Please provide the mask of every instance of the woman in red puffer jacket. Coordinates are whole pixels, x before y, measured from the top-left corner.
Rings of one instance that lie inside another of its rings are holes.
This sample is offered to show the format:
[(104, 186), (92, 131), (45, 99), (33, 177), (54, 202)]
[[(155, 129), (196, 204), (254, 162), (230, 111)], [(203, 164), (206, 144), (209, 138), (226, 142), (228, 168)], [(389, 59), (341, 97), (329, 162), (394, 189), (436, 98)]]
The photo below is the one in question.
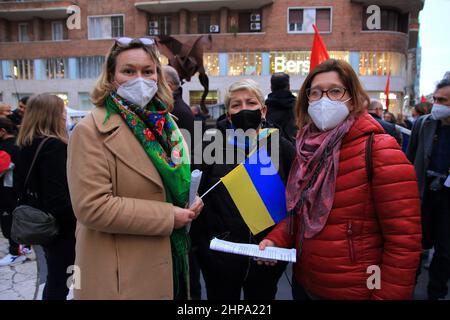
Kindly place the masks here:
[(293, 299), (411, 299), (421, 252), (421, 231), (418, 189), (414, 169), (397, 144), (366, 111), (369, 100), (351, 66), (345, 62), (331, 59), (317, 66), (306, 79), (300, 91), (296, 109), (299, 132), (296, 143), (296, 158), (291, 169), (286, 189), (287, 208), (292, 214), (279, 224), (260, 244), (261, 249), (272, 246), (297, 249), (297, 261), (294, 267), (293, 284)]

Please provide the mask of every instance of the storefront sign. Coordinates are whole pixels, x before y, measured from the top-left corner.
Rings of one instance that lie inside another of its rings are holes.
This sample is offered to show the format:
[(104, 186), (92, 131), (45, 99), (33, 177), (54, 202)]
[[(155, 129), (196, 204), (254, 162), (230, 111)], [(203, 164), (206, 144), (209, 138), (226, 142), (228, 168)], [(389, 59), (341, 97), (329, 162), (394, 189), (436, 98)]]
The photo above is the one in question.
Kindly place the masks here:
[(281, 72), (299, 74), (307, 74), (309, 73), (310, 65), (310, 61), (308, 60), (287, 60), (285, 57), (281, 56), (277, 56), (279, 57), (275, 57), (275, 72)]

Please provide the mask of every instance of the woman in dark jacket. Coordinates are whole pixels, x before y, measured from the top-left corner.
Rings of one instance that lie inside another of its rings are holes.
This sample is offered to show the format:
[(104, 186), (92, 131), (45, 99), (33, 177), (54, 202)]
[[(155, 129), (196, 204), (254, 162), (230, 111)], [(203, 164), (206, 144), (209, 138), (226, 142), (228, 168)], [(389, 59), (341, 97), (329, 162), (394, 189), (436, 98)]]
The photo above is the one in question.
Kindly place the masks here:
[(69, 289), (67, 285), (67, 278), (71, 275), (66, 273), (68, 267), (74, 264), (75, 252), (75, 230), (76, 222), (71, 203), (68, 189), (66, 169), (67, 153), (67, 135), (65, 123), (66, 114), (63, 100), (54, 95), (46, 94), (40, 94), (30, 98), (18, 137), (17, 142), (21, 149), (18, 164), (19, 190), (23, 190), (23, 184), (37, 149), (41, 142), (47, 138), (37, 158), (28, 183), (29, 192), (37, 195), (37, 203), (33, 204), (38, 208), (53, 215), (57, 222), (59, 229), (59, 235), (49, 244), (44, 247), (48, 272), (42, 300), (66, 299)]
[(9, 242), (9, 254), (8, 254), (0, 260), (0, 267), (3, 266), (19, 264), (26, 260), (26, 256), (23, 254), (19, 244), (14, 242), (11, 238), (11, 234), (12, 212), (16, 206), (17, 194), (17, 183), (15, 166), (17, 164), (19, 149), (16, 143), (17, 129), (14, 123), (7, 117), (0, 117), (0, 151), (4, 151), (10, 156), (13, 166), (9, 169), (12, 174), (12, 178), (9, 182), (5, 172), (0, 178), (0, 218), (2, 233)]
[[(271, 229), (271, 227), (253, 235), (243, 219), (225, 186), (221, 183), (204, 197), (204, 209), (197, 219), (192, 223), (191, 236), (194, 252), (197, 256), (205, 281), (208, 299), (228, 299), (239, 300), (243, 289), (245, 301), (258, 299), (269, 300), (275, 299), (278, 282), (287, 264), (282, 262), (275, 268), (258, 265), (255, 260), (250, 257), (209, 250), (209, 242), (214, 237), (232, 242), (258, 244)], [(248, 156), (251, 151), (265, 146), (273, 164), (277, 162), (274, 157), (278, 156), (278, 175), (285, 184), (294, 156), (294, 150), (293, 145), (278, 133), (262, 127), (267, 109), (265, 105), (263, 96), (257, 84), (251, 80), (245, 80), (234, 83), (229, 89), (225, 101), (228, 118), (218, 125), (217, 140), (221, 136), (224, 144), (211, 143), (217, 146), (214, 156), (215, 163), (202, 165), (203, 176), (199, 194), (203, 193), (231, 171)], [(239, 134), (234, 135), (235, 129), (252, 129), (256, 134), (247, 141), (239, 138)], [(207, 156), (209, 145), (204, 148), (204, 156)], [(233, 161), (228, 161), (230, 153), (234, 154)], [(204, 163), (211, 163), (207, 158)]]

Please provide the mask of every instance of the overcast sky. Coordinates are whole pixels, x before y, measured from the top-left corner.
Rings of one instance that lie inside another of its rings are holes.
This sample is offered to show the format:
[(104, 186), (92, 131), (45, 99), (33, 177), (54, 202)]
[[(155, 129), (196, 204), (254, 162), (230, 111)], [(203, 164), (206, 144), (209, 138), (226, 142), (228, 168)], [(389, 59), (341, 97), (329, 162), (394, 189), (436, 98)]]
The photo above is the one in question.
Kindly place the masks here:
[(422, 48), (422, 60), (421, 69), (420, 88), (421, 94), (426, 95), (433, 92), (436, 82), (442, 78), (446, 71), (450, 71), (450, 0), (426, 0), (424, 8), (421, 12), (420, 17), (420, 44)]

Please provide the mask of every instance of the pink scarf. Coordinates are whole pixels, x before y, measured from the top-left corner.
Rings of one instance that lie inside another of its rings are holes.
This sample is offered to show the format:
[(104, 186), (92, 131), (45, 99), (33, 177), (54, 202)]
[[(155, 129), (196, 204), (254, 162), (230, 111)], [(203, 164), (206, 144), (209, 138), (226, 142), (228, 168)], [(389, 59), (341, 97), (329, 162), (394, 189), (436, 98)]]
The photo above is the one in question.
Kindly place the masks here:
[(311, 238), (322, 230), (326, 223), (333, 204), (337, 174), (339, 162), (340, 149), (343, 137), (349, 131), (355, 120), (353, 117), (349, 117), (342, 124), (331, 130), (323, 132), (318, 130), (312, 123), (305, 126), (298, 135), (296, 143), (296, 156), (289, 175), (286, 190), (286, 199), (288, 211), (294, 210), (294, 213), (299, 214), (300, 228), (305, 238)]

